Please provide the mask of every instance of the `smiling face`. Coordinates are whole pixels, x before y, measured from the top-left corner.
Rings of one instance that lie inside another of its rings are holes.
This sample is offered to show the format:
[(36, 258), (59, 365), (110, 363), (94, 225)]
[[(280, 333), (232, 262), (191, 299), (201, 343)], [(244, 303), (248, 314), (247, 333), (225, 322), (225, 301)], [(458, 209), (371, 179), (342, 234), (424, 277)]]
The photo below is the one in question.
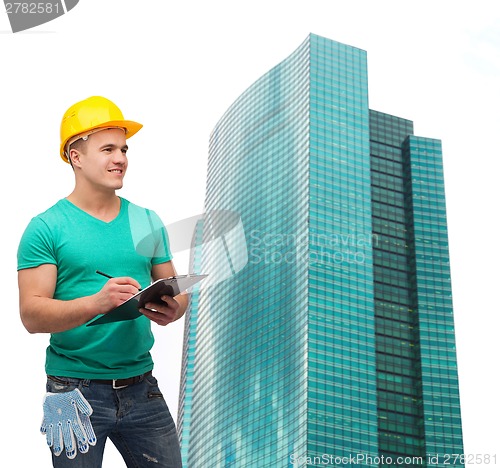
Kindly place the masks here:
[(112, 191), (112, 192), (123, 187), (123, 181), (128, 165), (127, 152), (128, 148), (124, 130), (119, 128), (111, 128), (94, 133), (89, 136), (87, 141), (70, 150), (70, 156), (76, 177), (77, 184), (84, 185), (87, 189), (101, 191)]

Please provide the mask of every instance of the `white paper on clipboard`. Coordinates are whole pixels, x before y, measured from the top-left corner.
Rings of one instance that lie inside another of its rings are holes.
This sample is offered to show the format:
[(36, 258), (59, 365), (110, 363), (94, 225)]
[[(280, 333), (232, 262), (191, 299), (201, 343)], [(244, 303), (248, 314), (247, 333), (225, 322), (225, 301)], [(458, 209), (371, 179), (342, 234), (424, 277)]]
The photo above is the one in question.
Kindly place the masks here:
[(113, 310), (90, 321), (86, 326), (91, 326), (120, 321), (131, 320), (137, 318), (143, 314), (138, 310), (148, 302), (161, 303), (160, 296), (167, 295), (173, 297), (185, 291), (206, 277), (208, 275), (192, 275), (180, 275), (168, 278), (160, 279), (155, 281), (122, 304)]

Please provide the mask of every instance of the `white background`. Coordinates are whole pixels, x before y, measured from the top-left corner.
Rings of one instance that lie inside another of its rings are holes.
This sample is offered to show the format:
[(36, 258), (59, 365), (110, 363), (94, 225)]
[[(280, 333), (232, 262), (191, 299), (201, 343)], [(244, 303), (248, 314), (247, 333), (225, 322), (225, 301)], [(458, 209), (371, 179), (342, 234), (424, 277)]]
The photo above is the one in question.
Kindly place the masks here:
[[(0, 128), (2, 231), (0, 272), (4, 294), (1, 332), (1, 382), (0, 439), (2, 467), (51, 467), (44, 439), (38, 432), (44, 388), (44, 352), (49, 336), (28, 334), (19, 321), (16, 274), (17, 242), (30, 219), (73, 190), (72, 170), (58, 156), (60, 118), (68, 106), (91, 95), (104, 95), (118, 104), (127, 118), (143, 123), (145, 128), (129, 141), (130, 165), (122, 195), (138, 204), (155, 209), (167, 224), (201, 213), (203, 209), (208, 141), (211, 130), (231, 103), (257, 79), (295, 50), (310, 32), (368, 51), (370, 108), (414, 121), (416, 135), (442, 139), (443, 147), (465, 453), (470, 454), (496, 454), (500, 464), (498, 374), (498, 230), (498, 193), (500, 106), (500, 17), (496, 1), (312, 0), (173, 1), (83, 0), (65, 16), (25, 32), (12, 35), (6, 14), (0, 11)], [(154, 327), (157, 341), (154, 351), (156, 371), (173, 414), (176, 418), (183, 321), (165, 328)], [(111, 468), (125, 466), (110, 443), (103, 466)], [(187, 273), (186, 255), (176, 255), (178, 273)]]

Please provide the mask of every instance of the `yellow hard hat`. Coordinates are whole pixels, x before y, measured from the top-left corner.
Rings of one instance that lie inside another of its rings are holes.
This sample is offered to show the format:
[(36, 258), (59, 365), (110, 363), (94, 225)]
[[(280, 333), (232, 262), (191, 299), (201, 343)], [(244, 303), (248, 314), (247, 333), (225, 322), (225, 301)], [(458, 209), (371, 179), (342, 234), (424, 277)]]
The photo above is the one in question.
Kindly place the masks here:
[(65, 162), (69, 163), (68, 156), (66, 153), (66, 146), (79, 139), (91, 134), (100, 129), (113, 128), (117, 127), (125, 129), (126, 138), (131, 137), (142, 128), (142, 124), (133, 121), (125, 120), (121, 111), (112, 101), (100, 96), (92, 96), (73, 105), (66, 111), (62, 119), (60, 133), (61, 137), (60, 156)]

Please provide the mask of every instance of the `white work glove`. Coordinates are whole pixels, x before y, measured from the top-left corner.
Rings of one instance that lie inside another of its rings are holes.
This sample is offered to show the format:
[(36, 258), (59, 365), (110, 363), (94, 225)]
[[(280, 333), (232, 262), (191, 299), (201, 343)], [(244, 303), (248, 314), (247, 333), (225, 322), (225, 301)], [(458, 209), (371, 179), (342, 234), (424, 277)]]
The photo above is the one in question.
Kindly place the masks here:
[(98, 442), (89, 418), (93, 411), (91, 406), (81, 393), (79, 389), (75, 389), (71, 391), (60, 393), (47, 393), (44, 398), (43, 406), (44, 416), (40, 430), (42, 434), (46, 434), (47, 445), (52, 448), (54, 455), (59, 456), (62, 452), (64, 446), (67, 457), (71, 459), (75, 458), (77, 452), (75, 444), (75, 435), (78, 446), (78, 450), (82, 453), (88, 452), (90, 445), (94, 446)]

